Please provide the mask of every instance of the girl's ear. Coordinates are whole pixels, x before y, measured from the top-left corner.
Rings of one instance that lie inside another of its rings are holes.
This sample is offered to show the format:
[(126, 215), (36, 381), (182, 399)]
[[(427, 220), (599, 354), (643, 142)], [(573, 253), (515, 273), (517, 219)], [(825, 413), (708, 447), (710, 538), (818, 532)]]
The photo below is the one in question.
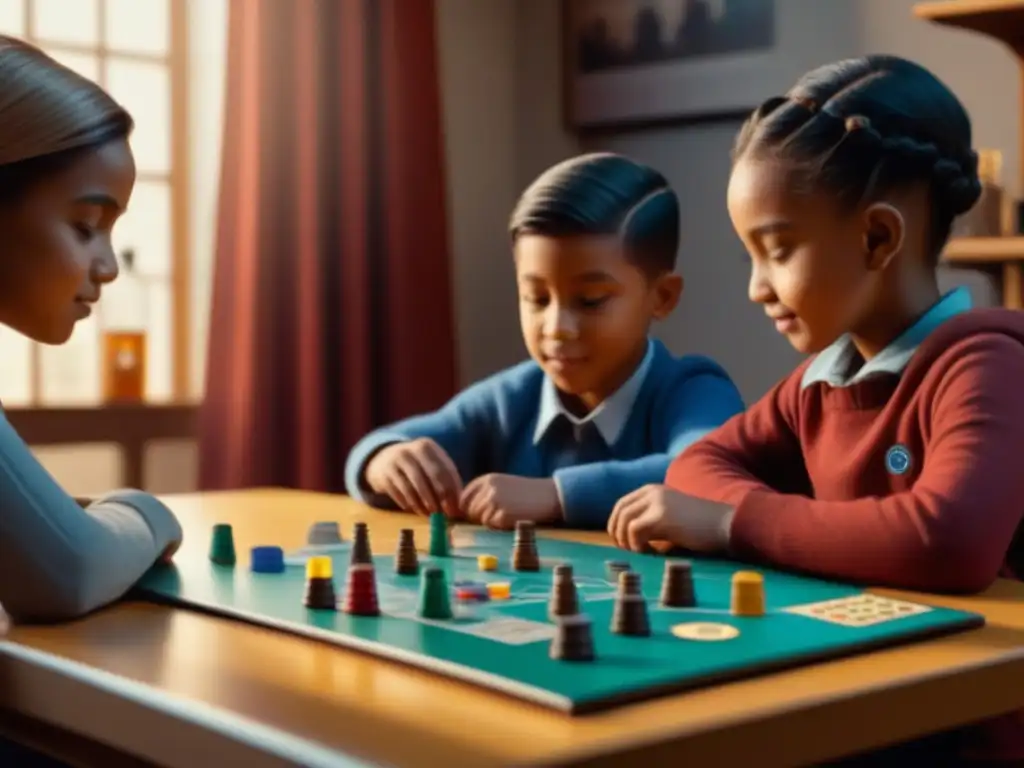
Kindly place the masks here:
[(905, 235), (905, 223), (902, 213), (891, 204), (879, 202), (871, 205), (864, 212), (863, 246), (866, 258), (866, 265), (869, 270), (878, 271), (885, 269), (903, 246)]

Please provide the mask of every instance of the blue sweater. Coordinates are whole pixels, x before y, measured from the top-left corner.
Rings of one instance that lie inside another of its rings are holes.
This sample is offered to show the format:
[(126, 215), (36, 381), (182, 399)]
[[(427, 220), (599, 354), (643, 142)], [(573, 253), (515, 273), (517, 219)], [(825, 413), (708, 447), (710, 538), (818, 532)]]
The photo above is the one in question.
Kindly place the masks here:
[(651, 340), (646, 357), (630, 380), (583, 420), (574, 419), (563, 408), (552, 383), (532, 359), (471, 385), (436, 412), (413, 417), (370, 433), (353, 448), (346, 464), (346, 487), (352, 497), (379, 507), (395, 507), (391, 499), (368, 492), (362, 477), (368, 459), (387, 444), (430, 437), (450, 455), (464, 483), (484, 474), (499, 473), (530, 477), (552, 477), (558, 487), (566, 525), (579, 528), (603, 528), (619, 498), (646, 484), (663, 482), (671, 460), (691, 444), (744, 409), (740, 394), (726, 372), (716, 362), (701, 356), (673, 357), (660, 341)]

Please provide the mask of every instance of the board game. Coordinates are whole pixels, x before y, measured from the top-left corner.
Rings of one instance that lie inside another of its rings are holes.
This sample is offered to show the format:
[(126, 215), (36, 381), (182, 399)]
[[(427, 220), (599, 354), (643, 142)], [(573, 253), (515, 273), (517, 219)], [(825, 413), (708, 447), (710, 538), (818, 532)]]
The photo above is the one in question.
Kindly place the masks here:
[(460, 526), (452, 533), (438, 514), (431, 522), (429, 541), (417, 541), (412, 530), (403, 531), (397, 552), (376, 552), (365, 522), (343, 536), (336, 522), (317, 523), (305, 548), (287, 554), (276, 547), (260, 547), (236, 561), (230, 526), (216, 526), (209, 556), (195, 555), (171, 565), (156, 565), (138, 585), (143, 598), (230, 617), (333, 643), (458, 678), (564, 712), (578, 714), (682, 690), (981, 626), (981, 615), (880, 597), (854, 587), (710, 559), (676, 559), (538, 536), (530, 525), (521, 525), (514, 534)]

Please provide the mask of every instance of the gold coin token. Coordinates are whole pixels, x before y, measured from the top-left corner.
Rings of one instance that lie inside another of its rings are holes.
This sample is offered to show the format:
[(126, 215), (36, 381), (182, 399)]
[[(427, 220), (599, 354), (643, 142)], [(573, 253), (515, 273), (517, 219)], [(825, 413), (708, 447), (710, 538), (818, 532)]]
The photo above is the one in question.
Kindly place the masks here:
[(739, 630), (730, 625), (706, 622), (694, 622), (674, 625), (671, 630), (673, 635), (682, 639), (709, 642), (723, 641), (733, 639), (739, 636)]

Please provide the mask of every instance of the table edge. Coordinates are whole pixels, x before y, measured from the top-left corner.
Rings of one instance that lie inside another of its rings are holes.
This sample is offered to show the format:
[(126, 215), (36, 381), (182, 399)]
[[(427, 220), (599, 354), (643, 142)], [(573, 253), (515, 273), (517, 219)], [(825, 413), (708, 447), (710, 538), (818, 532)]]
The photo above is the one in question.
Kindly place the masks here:
[[(249, 751), (247, 766), (286, 766), (298, 768), (379, 768), (379, 763), (371, 763), (330, 749), (317, 743), (206, 703), (166, 692), (149, 685), (75, 661), (9, 641), (0, 641), (0, 663), (6, 666), (6, 684), (0, 695), (2, 704), (24, 714), (80, 733), (77, 723), (55, 720), (53, 711), (43, 711), (31, 701), (19, 701), (18, 691), (27, 688), (20, 683), (31, 677), (42, 679), (43, 685), (33, 684), (31, 690), (43, 690), (53, 695), (56, 691), (53, 683), (67, 682), (80, 684), (138, 712), (147, 712), (162, 718), (158, 725), (166, 739), (168, 721), (194, 734), (197, 730), (216, 737), (199, 740), (194, 746), (218, 744), (223, 748), (232, 743)], [(165, 763), (163, 755), (153, 755), (144, 749), (140, 756), (159, 764), (177, 767), (180, 763)], [(120, 749), (128, 747), (122, 741), (101, 738), (107, 743)], [(128, 729), (121, 728), (118, 733), (127, 733)], [(100, 734), (90, 733), (95, 739)]]

